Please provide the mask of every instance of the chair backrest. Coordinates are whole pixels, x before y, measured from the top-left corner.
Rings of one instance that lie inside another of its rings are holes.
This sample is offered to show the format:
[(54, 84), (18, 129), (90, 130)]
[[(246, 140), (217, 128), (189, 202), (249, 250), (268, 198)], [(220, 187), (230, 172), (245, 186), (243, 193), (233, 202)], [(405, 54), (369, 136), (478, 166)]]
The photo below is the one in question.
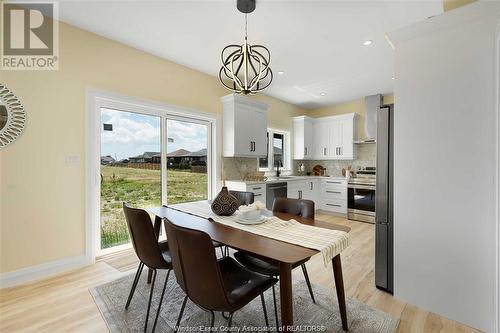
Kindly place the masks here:
[(165, 262), (158, 244), (158, 241), (154, 231), (151, 219), (148, 213), (144, 210), (129, 207), (126, 203), (123, 203), (123, 208), (129, 232), (134, 249), (140, 261), (150, 268), (163, 268), (169, 264)]
[(292, 215), (301, 216), (305, 218), (309, 218), (314, 219), (315, 213), (315, 205), (313, 201), (309, 200), (302, 199), (280, 198), (275, 198), (272, 209), (273, 212), (287, 213)]
[(165, 226), (172, 259), (172, 263), (176, 278), (178, 283), (187, 295), (192, 301), (206, 309), (215, 310), (225, 309), (229, 307), (229, 303), (223, 283), (222, 277), (212, 241), (208, 234), (200, 231), (182, 227), (177, 225), (172, 221), (165, 219)]
[(229, 193), (238, 199), (240, 207), (242, 205), (249, 205), (253, 203), (254, 201), (254, 193), (252, 192), (238, 191), (234, 191), (233, 190), (229, 191)]

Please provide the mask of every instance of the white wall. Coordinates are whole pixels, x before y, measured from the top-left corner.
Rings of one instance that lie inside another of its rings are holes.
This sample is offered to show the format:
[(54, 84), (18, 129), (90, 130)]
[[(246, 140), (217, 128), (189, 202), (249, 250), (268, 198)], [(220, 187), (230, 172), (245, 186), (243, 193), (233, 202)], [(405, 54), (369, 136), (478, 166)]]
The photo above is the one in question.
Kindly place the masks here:
[(478, 3), (455, 10), (390, 35), (390, 39), (395, 45), (395, 164), (394, 181), (395, 297), (487, 332), (494, 332), (495, 312), (495, 279), (496, 185), (496, 96), (498, 89), (495, 83), (496, 65), (499, 56), (495, 47), (495, 33), (500, 17), (500, 3)]

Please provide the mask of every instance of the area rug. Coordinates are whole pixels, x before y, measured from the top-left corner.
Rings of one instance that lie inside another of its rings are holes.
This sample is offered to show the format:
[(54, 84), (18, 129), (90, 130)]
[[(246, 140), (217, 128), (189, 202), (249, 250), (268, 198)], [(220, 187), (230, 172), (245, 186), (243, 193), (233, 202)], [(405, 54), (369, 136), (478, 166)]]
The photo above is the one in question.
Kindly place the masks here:
[[(131, 303), (128, 310), (124, 309), (130, 288), (135, 274), (128, 275), (108, 283), (89, 289), (109, 328), (112, 333), (125, 332), (138, 332), (143, 331), (145, 316), (150, 289), (146, 282), (146, 270), (144, 270)], [(316, 304), (312, 302), (305, 281), (297, 281), (293, 286), (294, 312), (294, 323), (297, 331), (342, 332), (340, 316), (335, 291), (317, 285), (313, 285)], [(396, 331), (398, 321), (391, 316), (349, 297), (346, 302), (349, 328), (349, 332), (373, 332), (388, 333)], [(158, 323), (155, 332), (173, 332), (185, 294), (175, 281), (175, 277), (172, 272), (170, 276)], [(234, 314), (231, 332), (240, 332), (247, 331), (262, 332), (265, 325), (264, 316), (261, 302), (259, 297)], [(193, 332), (208, 331), (210, 323), (210, 315), (188, 300), (179, 332)], [(152, 328), (166, 272), (159, 272), (155, 286), (148, 330)], [(275, 331), (275, 320), (272, 293), (270, 290), (264, 294), (271, 330)], [(214, 332), (228, 331), (227, 322), (220, 313), (216, 313)], [(279, 294), (278, 296), (278, 313), (279, 311)]]

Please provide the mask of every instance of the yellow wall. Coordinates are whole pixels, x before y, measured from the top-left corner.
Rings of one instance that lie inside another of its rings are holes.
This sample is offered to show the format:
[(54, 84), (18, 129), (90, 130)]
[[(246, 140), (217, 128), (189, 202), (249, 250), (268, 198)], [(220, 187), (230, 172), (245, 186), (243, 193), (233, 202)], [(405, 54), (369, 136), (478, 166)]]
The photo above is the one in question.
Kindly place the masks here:
[[(16, 93), (26, 107), (28, 119), (24, 134), (13, 144), (0, 151), (0, 199), (0, 272), (6, 272), (67, 257), (83, 255), (85, 251), (84, 197), (85, 181), (84, 177), (85, 89), (90, 87), (213, 113), (221, 112), (220, 97), (230, 93), (221, 86), (216, 77), (210, 76), (74, 27), (60, 23), (60, 65), (58, 71), (5, 71), (0, 73), (0, 80)], [(269, 126), (288, 130), (292, 125), (291, 117), (304, 113), (299, 107), (260, 94), (258, 98), (269, 104)], [(81, 163), (76, 166), (65, 166), (65, 155), (81, 155)]]
[[(348, 113), (356, 113), (359, 115), (358, 120), (358, 139), (361, 140), (365, 138), (364, 132), (365, 116), (365, 105), (364, 98), (360, 98), (360, 99), (353, 101), (336, 105), (330, 106), (325, 107), (313, 110), (307, 112), (307, 115), (315, 118), (320, 117), (343, 114)], [(383, 95), (383, 104), (390, 104), (394, 103), (394, 97), (391, 93), (390, 95)]]
[(444, 0), (443, 3), (443, 8), (445, 12), (471, 3), (477, 0)]

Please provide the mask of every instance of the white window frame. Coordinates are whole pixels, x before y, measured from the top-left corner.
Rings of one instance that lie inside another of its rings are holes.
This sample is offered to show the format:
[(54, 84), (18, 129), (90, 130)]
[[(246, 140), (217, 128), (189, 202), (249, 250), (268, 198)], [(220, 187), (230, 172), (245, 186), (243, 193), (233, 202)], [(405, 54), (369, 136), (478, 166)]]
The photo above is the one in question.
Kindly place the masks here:
[[(156, 102), (100, 90), (89, 88), (86, 91), (86, 153), (85, 164), (86, 168), (85, 181), (85, 228), (86, 232), (85, 255), (87, 264), (93, 264), (97, 256), (107, 252), (106, 250), (102, 251), (100, 245), (100, 163), (101, 109), (106, 108), (160, 117), (161, 131), (165, 131), (167, 119), (188, 120), (196, 123), (203, 123), (210, 127), (208, 139), (210, 143), (207, 152), (207, 159), (210, 158), (210, 163), (207, 163), (208, 183), (208, 199), (214, 198), (221, 184), (220, 177), (221, 155), (221, 114), (210, 113)], [(167, 182), (167, 163), (162, 163), (162, 204), (166, 204)], [(166, 161), (167, 134), (161, 133), (161, 149), (162, 161)], [(117, 251), (128, 246), (118, 246), (112, 248)]]
[(291, 160), (291, 135), (290, 131), (283, 130), (271, 128), (267, 128), (267, 133), (269, 137), (268, 148), (267, 147), (268, 154), (267, 158), (268, 158), (268, 168), (260, 168), (260, 160), (258, 160), (259, 167), (259, 171), (269, 172), (275, 171), (274, 163), (273, 144), (273, 138), (274, 134), (279, 134), (283, 135), (284, 139), (283, 164), (282, 171), (286, 172), (290, 172), (292, 163)]

